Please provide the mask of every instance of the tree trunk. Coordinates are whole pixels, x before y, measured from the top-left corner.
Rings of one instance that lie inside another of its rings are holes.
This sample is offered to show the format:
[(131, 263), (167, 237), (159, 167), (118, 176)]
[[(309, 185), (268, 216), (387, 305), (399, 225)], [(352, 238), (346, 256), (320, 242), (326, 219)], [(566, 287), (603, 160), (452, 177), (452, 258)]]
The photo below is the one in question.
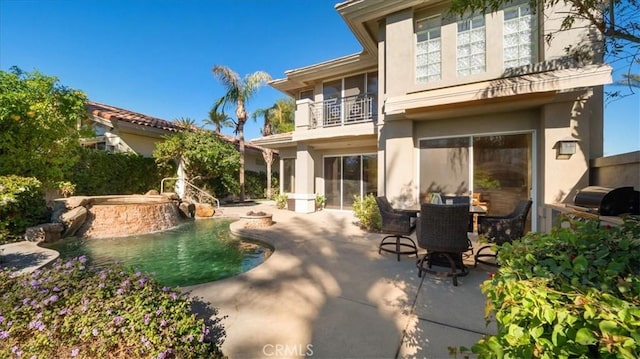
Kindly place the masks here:
[(273, 192), (271, 187), (272, 185), (272, 171), (273, 155), (273, 151), (270, 149), (265, 149), (262, 154), (266, 164), (267, 174), (267, 191), (266, 195), (269, 200), (272, 198), (272, 194)]
[(244, 103), (242, 100), (238, 100), (237, 106), (238, 105), (236, 113), (238, 122), (238, 138), (239, 142), (240, 162), (240, 167), (239, 180), (240, 188), (239, 201), (242, 203), (245, 199), (245, 154), (244, 131), (243, 131), (246, 120), (246, 112), (244, 107)]
[(238, 133), (240, 158), (239, 184), (240, 184), (239, 202), (244, 202), (245, 198), (245, 149), (243, 129), (243, 124), (241, 127), (239, 124)]

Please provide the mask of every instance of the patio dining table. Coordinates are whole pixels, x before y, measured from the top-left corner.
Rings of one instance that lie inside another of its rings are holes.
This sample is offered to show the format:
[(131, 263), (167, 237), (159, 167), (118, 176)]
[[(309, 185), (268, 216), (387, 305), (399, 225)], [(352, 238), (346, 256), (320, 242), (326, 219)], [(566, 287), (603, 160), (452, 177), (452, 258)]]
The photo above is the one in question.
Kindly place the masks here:
[[(485, 214), (488, 212), (487, 211), (484, 207), (476, 205), (471, 205), (470, 204), (469, 209), (470, 214), (479, 214), (477, 215)], [(418, 214), (420, 213), (420, 205), (418, 204), (402, 210), (403, 211), (411, 213)], [(441, 204), (444, 205), (448, 205), (446, 204)]]

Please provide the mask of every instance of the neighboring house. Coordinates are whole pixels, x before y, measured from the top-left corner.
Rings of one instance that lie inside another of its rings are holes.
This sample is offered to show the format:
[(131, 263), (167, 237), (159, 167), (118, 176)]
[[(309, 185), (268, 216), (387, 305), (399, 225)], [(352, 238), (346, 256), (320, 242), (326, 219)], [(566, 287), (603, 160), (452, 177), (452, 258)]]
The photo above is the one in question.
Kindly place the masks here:
[(120, 108), (91, 101), (87, 101), (86, 105), (90, 119), (93, 123), (94, 137), (81, 140), (84, 147), (90, 147), (111, 152), (134, 152), (145, 157), (151, 157), (157, 142), (162, 141), (164, 136), (183, 131), (184, 127), (176, 123), (160, 119)]
[[(358, 0), (340, 3), (335, 7), (364, 48), (360, 53), (285, 72), (286, 78), (272, 81), (271, 86), (297, 99), (294, 132), (255, 139), (253, 143), (278, 150), (280, 154), (281, 191), (294, 199), (296, 212), (312, 212), (315, 193), (326, 195), (326, 208), (350, 210), (356, 195), (386, 195), (395, 206), (408, 207), (424, 201), (431, 192), (465, 195), (479, 192), (492, 214), (504, 214), (512, 209), (518, 199), (530, 198), (534, 201), (531, 228), (541, 230), (549, 223), (546, 204), (570, 201), (577, 190), (589, 184), (589, 160), (603, 155), (603, 84), (611, 82), (611, 67), (602, 64), (599, 48), (593, 47), (595, 61), (578, 63), (564, 51), (568, 45), (592, 45), (583, 29), (560, 32), (549, 45), (544, 36), (558, 29), (563, 16), (561, 8), (531, 11), (528, 1), (518, 1), (496, 13), (463, 18), (448, 16), (448, 3), (438, 1), (412, 0), (406, 1)], [(559, 150), (576, 146), (575, 154), (561, 155)]]
[[(84, 139), (82, 141), (83, 146), (99, 149), (111, 152), (134, 152), (146, 157), (151, 157), (157, 142), (163, 140), (163, 137), (186, 129), (180, 124), (116, 107), (95, 102), (89, 100), (86, 105), (90, 118), (93, 122), (93, 126), (96, 137)], [(262, 156), (263, 148), (250, 143), (245, 143), (245, 162), (246, 170), (261, 172), (266, 172), (266, 165)], [(221, 138), (237, 146), (237, 140), (232, 137), (221, 134)]]

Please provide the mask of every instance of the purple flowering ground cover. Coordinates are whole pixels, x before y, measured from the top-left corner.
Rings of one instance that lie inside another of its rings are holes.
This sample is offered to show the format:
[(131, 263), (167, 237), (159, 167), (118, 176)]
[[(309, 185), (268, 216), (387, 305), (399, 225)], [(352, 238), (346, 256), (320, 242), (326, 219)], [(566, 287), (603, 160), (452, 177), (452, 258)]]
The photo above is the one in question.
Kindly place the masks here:
[(223, 356), (220, 349), (226, 333), (215, 308), (210, 308), (203, 303), (209, 309), (211, 316), (206, 320), (196, 317), (191, 309), (195, 303), (189, 295), (167, 287), (161, 287), (154, 279), (139, 272), (134, 273), (119, 266), (98, 269), (88, 266), (83, 256), (66, 262), (59, 260), (50, 267), (27, 275), (12, 277), (9, 269), (0, 269), (0, 357), (5, 358), (214, 358)]

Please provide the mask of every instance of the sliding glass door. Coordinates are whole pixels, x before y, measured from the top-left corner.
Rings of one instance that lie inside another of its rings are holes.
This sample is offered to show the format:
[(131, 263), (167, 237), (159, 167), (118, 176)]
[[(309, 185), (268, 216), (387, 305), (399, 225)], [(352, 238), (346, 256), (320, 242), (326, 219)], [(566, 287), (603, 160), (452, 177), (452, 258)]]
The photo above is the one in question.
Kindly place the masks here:
[(420, 201), (425, 203), (427, 196), (431, 193), (465, 195), (469, 193), (471, 187), (470, 182), (470, 137), (457, 137), (455, 138), (445, 138), (424, 140), (420, 141), (420, 166), (421, 170), (420, 183)]
[(460, 195), (469, 195), (474, 192), (480, 194), (481, 200), (488, 203), (488, 213), (494, 215), (504, 215), (510, 213), (519, 199), (530, 199), (533, 186), (532, 133), (516, 134), (480, 135), (449, 138), (424, 139), (420, 141), (420, 199), (422, 203), (432, 192)]
[(531, 134), (516, 134), (514, 135), (479, 136), (473, 137), (473, 190), (480, 193), (481, 197), (489, 203), (489, 213), (496, 215), (505, 215), (510, 213), (520, 199), (529, 199), (533, 188), (532, 175), (532, 145)]
[(354, 195), (362, 196), (371, 193), (377, 196), (377, 155), (348, 155), (344, 156), (337, 156), (325, 157), (323, 162), (326, 203), (326, 208), (333, 209), (351, 209), (354, 201)]

